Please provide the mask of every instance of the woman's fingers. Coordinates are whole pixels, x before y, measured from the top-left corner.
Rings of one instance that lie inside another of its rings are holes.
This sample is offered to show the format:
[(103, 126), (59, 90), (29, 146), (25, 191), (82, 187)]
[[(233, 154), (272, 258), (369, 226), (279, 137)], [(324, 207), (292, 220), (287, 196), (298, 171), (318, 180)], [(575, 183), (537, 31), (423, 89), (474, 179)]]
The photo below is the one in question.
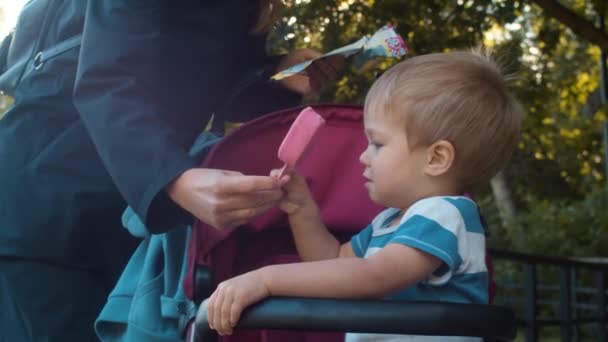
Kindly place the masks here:
[(313, 62), (307, 71), (307, 74), (314, 80), (323, 81), (322, 85), (324, 85), (330, 81), (336, 78), (338, 74), (338, 70), (334, 69), (334, 67), (324, 59), (320, 59)]
[(278, 186), (282, 187), (286, 184), (290, 182), (292, 178), (291, 174), (289, 173), (284, 174), (280, 179), (279, 176), (281, 173), (281, 169), (272, 169), (270, 173), (270, 177), (274, 179), (276, 183), (277, 181)]
[(211, 220), (214, 226), (221, 228), (231, 228), (248, 222), (257, 216), (278, 205), (284, 194), (280, 191), (276, 193), (263, 193), (235, 195), (227, 196), (217, 200), (214, 207), (211, 211)]
[(254, 218), (263, 213), (275, 207), (279, 204), (279, 201), (272, 201), (274, 202), (264, 204), (264, 205), (252, 208), (235, 209), (228, 213), (227, 212), (226, 218), (227, 222), (226, 224), (226, 228), (233, 228), (245, 224), (249, 222)]
[(262, 191), (277, 191), (280, 187), (274, 178), (269, 176), (250, 176), (236, 175), (234, 176), (229, 176), (222, 179), (217, 185), (217, 192), (224, 194), (233, 194), (250, 193)]
[[(278, 205), (288, 192), (308, 192), (304, 179), (294, 173), (288, 174), (278, 180), (274, 176), (247, 176), (233, 171), (206, 169), (193, 169), (185, 172), (173, 186), (171, 192), (171, 197), (181, 206), (190, 212), (200, 220), (214, 227), (221, 228), (235, 227), (247, 223), (257, 216)], [(272, 175), (277, 172), (273, 171)]]
[(335, 55), (333, 56), (329, 56), (326, 60), (333, 68), (335, 70), (339, 73), (343, 70), (346, 64), (346, 58), (343, 56), (339, 55)]
[(337, 78), (341, 72), (344, 66), (344, 58), (341, 56), (332, 56), (314, 61), (308, 68), (306, 71), (309, 77), (311, 87), (313, 91), (319, 91)]
[(234, 222), (243, 220), (247, 221), (278, 204), (283, 195), (283, 191), (276, 179), (269, 176), (246, 176), (235, 174), (235, 176), (225, 172), (223, 177), (219, 177), (212, 186), (199, 190), (199, 196), (195, 207), (198, 211), (198, 216), (195, 211), (195, 216), (207, 223), (215, 227), (224, 228), (235, 225)]

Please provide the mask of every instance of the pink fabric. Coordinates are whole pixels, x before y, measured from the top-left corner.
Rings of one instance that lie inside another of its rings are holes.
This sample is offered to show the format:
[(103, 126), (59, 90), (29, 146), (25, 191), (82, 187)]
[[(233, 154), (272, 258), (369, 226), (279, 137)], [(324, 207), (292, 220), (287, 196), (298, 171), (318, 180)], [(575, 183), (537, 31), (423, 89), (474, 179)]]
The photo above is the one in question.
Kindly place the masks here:
[[(346, 241), (350, 236), (364, 228), (382, 208), (371, 202), (364, 187), (363, 167), (358, 158), (367, 144), (362, 125), (362, 108), (350, 106), (320, 105), (313, 108), (326, 119), (326, 124), (315, 137), (315, 143), (298, 165), (299, 172), (307, 178), (314, 196), (321, 208), (324, 222), (341, 240)], [(213, 271), (215, 285), (228, 278), (265, 265), (297, 261), (298, 259), (285, 215), (276, 208), (256, 218), (249, 224), (235, 229), (220, 231), (197, 221), (189, 249), (189, 273), (184, 284), (187, 295), (193, 298), (193, 271), (196, 264), (209, 266)], [(281, 167), (282, 163), (277, 157), (277, 149), (293, 121), (302, 108), (294, 108), (266, 115), (243, 126), (226, 137), (212, 149), (203, 163), (204, 167), (235, 170), (251, 175), (268, 175), (271, 169)], [(239, 331), (232, 336), (223, 338), (223, 342), (256, 341), (264, 342), (285, 341), (294, 341), (298, 342), (315, 341), (325, 342), (342, 341), (343, 333), (314, 333), (271, 331)]]

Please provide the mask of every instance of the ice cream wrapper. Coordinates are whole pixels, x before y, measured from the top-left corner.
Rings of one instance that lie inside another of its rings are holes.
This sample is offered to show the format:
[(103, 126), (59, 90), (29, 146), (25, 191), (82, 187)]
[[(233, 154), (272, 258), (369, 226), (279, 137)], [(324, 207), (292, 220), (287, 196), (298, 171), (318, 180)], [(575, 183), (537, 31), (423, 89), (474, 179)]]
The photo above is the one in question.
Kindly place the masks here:
[(369, 62), (374, 60), (379, 57), (382, 58), (397, 58), (407, 54), (407, 47), (400, 35), (396, 33), (391, 25), (386, 25), (377, 31), (371, 36), (365, 36), (353, 43), (329, 52), (317, 58), (295, 65), (276, 74), (271, 77), (272, 80), (280, 80), (296, 74), (304, 74), (307, 67), (317, 60), (327, 58), (338, 55), (345, 57), (349, 57), (353, 56), (353, 64), (358, 69), (363, 69)]

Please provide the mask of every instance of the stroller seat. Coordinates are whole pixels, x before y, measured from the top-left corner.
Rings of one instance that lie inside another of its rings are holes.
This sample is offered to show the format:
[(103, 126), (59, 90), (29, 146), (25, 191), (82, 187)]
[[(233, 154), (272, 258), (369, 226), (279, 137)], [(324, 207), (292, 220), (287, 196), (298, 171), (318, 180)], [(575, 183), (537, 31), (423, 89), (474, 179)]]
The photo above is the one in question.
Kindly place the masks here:
[[(343, 340), (343, 331), (386, 332), (449, 335), (472, 332), (485, 337), (510, 339), (514, 337), (514, 316), (507, 309), (486, 305), (435, 303), (399, 303), (376, 301), (360, 301), (271, 298), (254, 306), (245, 312), (238, 327), (259, 329), (270, 328), (274, 330), (236, 330), (232, 336), (223, 337), (221, 341), (316, 341), (335, 342)], [(305, 177), (320, 208), (324, 223), (341, 242), (348, 241), (351, 236), (367, 226), (383, 208), (371, 201), (364, 186), (363, 166), (359, 161), (359, 155), (367, 145), (362, 122), (363, 112), (361, 106), (319, 105), (313, 107), (326, 119), (326, 124), (315, 137), (315, 142), (298, 165), (298, 171)], [(272, 209), (246, 225), (234, 229), (218, 230), (199, 221), (194, 224), (188, 251), (188, 273), (183, 284), (187, 295), (199, 303), (223, 280), (266, 265), (299, 261), (298, 255), (293, 242), (286, 215), (278, 209)], [(278, 147), (293, 121), (302, 108), (292, 108), (263, 116), (240, 127), (225, 137), (208, 154), (200, 167), (234, 170), (250, 175), (268, 175), (271, 169), (283, 166), (276, 156)], [(473, 317), (495, 322), (494, 334), (487, 323), (482, 329), (463, 330), (443, 319), (466, 318), (465, 310), (468, 306)], [(384, 314), (393, 323), (375, 328), (351, 325), (357, 321), (374, 321), (362, 318), (366, 311)], [(204, 317), (199, 317), (200, 321), (195, 324), (199, 339), (211, 340)], [(291, 329), (330, 332), (324, 333), (283, 331), (275, 329)], [(414, 318), (430, 317), (437, 318), (424, 325)], [(434, 326), (440, 329), (431, 332), (424, 330)], [(407, 331), (402, 329), (414, 326), (419, 328)]]

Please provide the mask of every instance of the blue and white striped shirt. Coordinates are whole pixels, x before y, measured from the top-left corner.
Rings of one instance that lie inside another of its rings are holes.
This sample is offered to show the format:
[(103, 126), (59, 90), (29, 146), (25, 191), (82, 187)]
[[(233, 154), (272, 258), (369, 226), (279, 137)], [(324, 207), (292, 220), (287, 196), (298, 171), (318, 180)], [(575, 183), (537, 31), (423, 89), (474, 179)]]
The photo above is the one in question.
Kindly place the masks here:
[[(440, 196), (422, 199), (413, 204), (405, 213), (398, 224), (391, 227), (388, 226), (400, 213), (399, 209), (389, 208), (380, 213), (369, 226), (351, 239), (352, 248), (357, 256), (367, 258), (391, 243), (397, 243), (421, 250), (440, 259), (444, 263), (425, 280), (400, 290), (386, 297), (388, 299), (420, 301), (437, 301), (488, 304), (488, 276), (485, 260), (485, 232), (477, 206), (470, 198), (459, 196), (452, 197)], [(428, 339), (421, 336), (414, 341), (424, 341)], [(351, 335), (348, 340), (362, 340)], [(374, 335), (381, 339), (389, 335)]]

